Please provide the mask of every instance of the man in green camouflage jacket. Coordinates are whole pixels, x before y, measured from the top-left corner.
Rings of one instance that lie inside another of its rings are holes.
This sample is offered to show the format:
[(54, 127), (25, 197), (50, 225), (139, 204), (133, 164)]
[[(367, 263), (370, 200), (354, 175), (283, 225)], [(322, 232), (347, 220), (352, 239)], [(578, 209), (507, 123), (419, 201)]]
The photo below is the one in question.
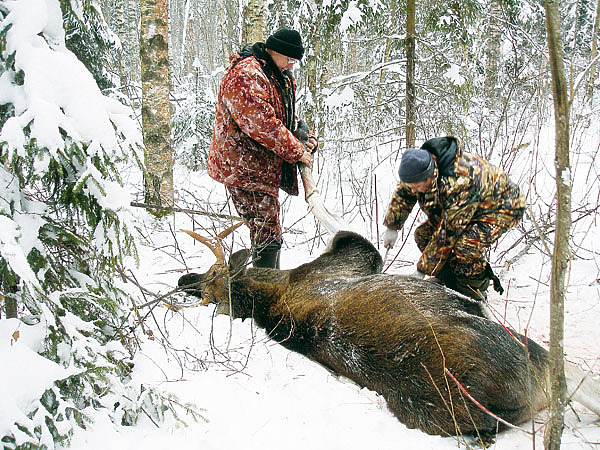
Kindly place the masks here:
[(383, 235), (384, 247), (389, 248), (394, 246), (399, 232), (417, 202), (428, 219), (415, 229), (415, 240), (422, 254), (417, 264), (417, 275), (435, 277), (449, 287), (478, 300), (485, 299), (489, 281), (493, 279), (495, 289), (501, 292), (502, 288), (485, 257), (485, 252), (504, 233), (519, 222), (524, 214), (525, 200), (518, 186), (511, 181), (504, 172), (478, 156), (461, 152), (454, 137), (442, 137), (429, 140), (419, 149), (407, 149), (403, 154), (399, 170), (400, 180), (390, 202), (384, 221), (387, 228)]

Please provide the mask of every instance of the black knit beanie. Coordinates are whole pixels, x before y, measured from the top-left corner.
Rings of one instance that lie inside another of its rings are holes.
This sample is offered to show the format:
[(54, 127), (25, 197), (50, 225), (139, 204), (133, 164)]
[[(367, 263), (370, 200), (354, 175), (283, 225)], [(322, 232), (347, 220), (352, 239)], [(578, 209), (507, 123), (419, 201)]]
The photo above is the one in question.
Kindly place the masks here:
[(283, 28), (279, 30), (270, 36), (268, 38), (265, 44), (267, 48), (289, 57), (299, 60), (302, 59), (305, 50), (302, 44), (302, 40), (300, 35), (297, 31)]
[(435, 164), (431, 153), (423, 149), (419, 149), (409, 148), (403, 153), (400, 166), (398, 173), (402, 182), (407, 183), (418, 183), (427, 180), (433, 173)]

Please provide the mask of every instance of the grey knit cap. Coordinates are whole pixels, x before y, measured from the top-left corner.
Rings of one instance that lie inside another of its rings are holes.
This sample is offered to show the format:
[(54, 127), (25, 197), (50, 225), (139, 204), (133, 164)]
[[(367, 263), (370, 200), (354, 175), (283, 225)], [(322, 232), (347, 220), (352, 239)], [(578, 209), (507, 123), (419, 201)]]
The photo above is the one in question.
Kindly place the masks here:
[(427, 150), (421, 149), (409, 148), (405, 150), (402, 156), (400, 167), (398, 172), (402, 182), (407, 183), (418, 183), (426, 180), (433, 174), (435, 165), (433, 157)]

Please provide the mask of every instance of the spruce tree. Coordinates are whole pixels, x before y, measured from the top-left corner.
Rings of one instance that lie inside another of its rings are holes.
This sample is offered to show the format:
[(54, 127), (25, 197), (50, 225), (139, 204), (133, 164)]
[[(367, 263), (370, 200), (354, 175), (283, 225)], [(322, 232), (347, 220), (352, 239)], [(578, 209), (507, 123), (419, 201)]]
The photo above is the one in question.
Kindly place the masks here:
[[(141, 134), (128, 109), (115, 100), (104, 96), (89, 71), (66, 46), (61, 9), (57, 1), (0, 2), (0, 185), (0, 294), (11, 299), (12, 310), (8, 310), (16, 328), (23, 333), (36, 329), (42, 337), (39, 354), (45, 358), (53, 374), (40, 397), (17, 417), (11, 429), (0, 434), (0, 442), (7, 448), (54, 448), (56, 443), (68, 441), (75, 427), (88, 424), (90, 409), (104, 409), (117, 425), (134, 424), (142, 410), (158, 422), (167, 409), (154, 392), (131, 382), (132, 359), (136, 349), (135, 325), (130, 314), (132, 300), (118, 280), (126, 259), (137, 256), (128, 209), (129, 197), (120, 178), (120, 170), (136, 153)], [(90, 33), (82, 27), (80, 33)]]

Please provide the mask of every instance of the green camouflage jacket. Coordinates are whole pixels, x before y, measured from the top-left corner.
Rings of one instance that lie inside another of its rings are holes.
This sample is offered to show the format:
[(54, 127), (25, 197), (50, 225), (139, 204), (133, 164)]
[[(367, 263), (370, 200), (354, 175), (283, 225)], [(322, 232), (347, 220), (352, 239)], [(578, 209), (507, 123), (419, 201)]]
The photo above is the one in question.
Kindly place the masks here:
[[(384, 223), (388, 228), (400, 230), (417, 202), (435, 229), (433, 236), (416, 265), (419, 271), (436, 276), (451, 253), (457, 239), (470, 223), (477, 221), (491, 223), (513, 217), (522, 212), (526, 205), (518, 186), (511, 181), (503, 171), (476, 155), (460, 152), (454, 138), (436, 138), (429, 141), (422, 146), (433, 154), (436, 162), (436, 171), (437, 181), (428, 192), (415, 194), (402, 182), (398, 183), (385, 216)], [(427, 144), (437, 140), (432, 147)]]

